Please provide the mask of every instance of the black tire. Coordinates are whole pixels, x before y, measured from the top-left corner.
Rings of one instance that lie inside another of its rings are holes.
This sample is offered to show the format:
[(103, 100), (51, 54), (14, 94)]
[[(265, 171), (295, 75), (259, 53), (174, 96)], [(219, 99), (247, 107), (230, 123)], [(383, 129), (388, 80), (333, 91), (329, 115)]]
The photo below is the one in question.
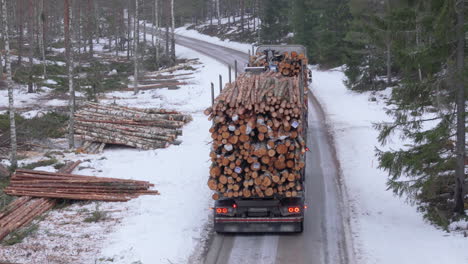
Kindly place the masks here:
[(304, 227), (303, 221), (302, 223), (301, 221), (299, 228), (299, 230), (294, 233), (300, 234), (303, 233)]

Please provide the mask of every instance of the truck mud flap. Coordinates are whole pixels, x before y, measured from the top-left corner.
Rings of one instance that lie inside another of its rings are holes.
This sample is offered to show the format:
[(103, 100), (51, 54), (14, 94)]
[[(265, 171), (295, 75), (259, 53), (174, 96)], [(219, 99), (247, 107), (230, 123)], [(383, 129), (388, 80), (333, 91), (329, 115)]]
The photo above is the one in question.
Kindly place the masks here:
[(268, 218), (232, 218), (220, 217), (215, 219), (214, 228), (216, 232), (223, 233), (283, 233), (281, 232), (290, 233), (297, 233), (303, 231), (303, 218), (301, 217)]

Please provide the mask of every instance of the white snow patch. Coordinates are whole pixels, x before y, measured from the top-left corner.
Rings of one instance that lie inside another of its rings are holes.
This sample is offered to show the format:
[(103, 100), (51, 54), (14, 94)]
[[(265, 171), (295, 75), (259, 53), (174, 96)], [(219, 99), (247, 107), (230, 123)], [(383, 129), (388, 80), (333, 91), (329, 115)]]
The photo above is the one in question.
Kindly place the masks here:
[(48, 78), (45, 82), (45, 84), (50, 84), (54, 85), (58, 84), (55, 80), (49, 79)]
[(188, 31), (187, 26), (181, 27), (180, 27), (176, 29), (175, 28), (175, 33), (179, 35), (208, 42), (222, 46), (237, 50), (243, 52), (247, 53), (249, 52), (247, 51), (252, 49), (252, 44), (242, 43), (226, 40), (222, 40), (218, 37), (214, 37), (202, 34), (195, 30), (189, 30)]

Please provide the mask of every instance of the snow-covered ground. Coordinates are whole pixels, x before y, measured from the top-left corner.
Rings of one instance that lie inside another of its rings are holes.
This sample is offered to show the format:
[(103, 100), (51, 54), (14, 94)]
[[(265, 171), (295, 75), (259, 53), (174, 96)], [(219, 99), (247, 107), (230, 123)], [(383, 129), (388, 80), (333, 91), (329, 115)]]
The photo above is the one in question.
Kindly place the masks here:
[(233, 49), (243, 52), (248, 53), (248, 51), (252, 49), (252, 44), (240, 43), (227, 40), (222, 40), (219, 38), (201, 34), (197, 31), (192, 29), (187, 29), (188, 26), (183, 26), (185, 27), (180, 27), (174, 30), (176, 34), (196, 39), (205, 41)]
[[(317, 97), (325, 111), (334, 139), (351, 208), (352, 224), (351, 228), (353, 232), (357, 263), (370, 264), (376, 263), (383, 264), (435, 264), (444, 263), (457, 264), (468, 263), (468, 239), (458, 232), (447, 233), (429, 224), (417, 210), (414, 206), (405, 203), (404, 198), (395, 197), (392, 192), (386, 190), (387, 174), (377, 168), (379, 162), (375, 156), (375, 147), (379, 145), (377, 139), (378, 133), (373, 127), (374, 123), (390, 120), (384, 111), (385, 106), (379, 98), (374, 102), (369, 101), (370, 93), (356, 93), (347, 89), (343, 83), (345, 76), (341, 70), (323, 71), (313, 70), (313, 75), (312, 93)], [(397, 146), (402, 143), (395, 139), (392, 146)], [(386, 96), (389, 90), (376, 96)]]

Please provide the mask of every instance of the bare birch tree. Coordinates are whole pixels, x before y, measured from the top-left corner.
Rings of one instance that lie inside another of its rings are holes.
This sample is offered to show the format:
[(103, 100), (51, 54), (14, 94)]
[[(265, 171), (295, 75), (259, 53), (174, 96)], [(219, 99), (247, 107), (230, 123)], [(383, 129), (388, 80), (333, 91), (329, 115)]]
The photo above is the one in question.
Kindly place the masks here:
[(44, 0), (40, 0), (39, 7), (38, 17), (39, 37), (39, 46), (41, 54), (43, 69), (43, 75), (44, 81), (47, 77), (47, 74), (46, 65), (44, 35), (45, 19), (44, 4)]
[(10, 53), (9, 34), (8, 16), (7, 9), (7, 0), (2, 0), (2, 7), (3, 31), (6, 56), (5, 55), (5, 60), (7, 75), (8, 94), (9, 104), (10, 138), (11, 148), (10, 157), (10, 161), (12, 169), (17, 167), (17, 141), (16, 134), (15, 113), (14, 104), (13, 87), (12, 74)]
[(159, 67), (159, 56), (160, 58), (159, 49), (160, 44), (159, 39), (160, 39), (159, 20), (159, 3), (158, 5), (159, 0), (155, 0), (154, 3), (155, 6), (154, 11), (154, 20), (155, 20), (153, 24), (155, 26), (155, 30), (154, 28), (152, 36), (156, 35), (156, 36), (155, 43), (156, 41), (155, 47), (156, 69), (160, 68)]
[(139, 42), (138, 44), (139, 34), (139, 29), (138, 25), (139, 21), (139, 10), (138, 0), (135, 0), (135, 13), (134, 22), (135, 26), (134, 35), (134, 78), (133, 82), (134, 90), (134, 94), (138, 94), (138, 48)]
[(33, 76), (33, 66), (34, 46), (34, 24), (33, 26), (34, 17), (33, 12), (34, 14), (33, 8), (34, 4), (33, 0), (29, 0), (28, 11), (29, 20), (28, 25), (28, 32), (29, 52), (29, 66), (28, 87), (28, 93), (30, 93), (34, 92), (33, 89), (32, 74)]
[(171, 58), (174, 63), (176, 58), (175, 51), (175, 25), (174, 8), (174, 0), (171, 0)]
[(456, 91), (457, 117), (457, 128), (456, 159), (455, 186), (454, 197), (455, 206), (453, 212), (463, 215), (465, 214), (464, 203), (464, 194), (465, 176), (464, 169), (466, 143), (466, 123), (465, 125), (466, 105), (464, 80), (465, 60), (465, 45), (466, 39), (464, 25), (465, 27), (465, 20), (464, 16), (465, 8), (465, 4), (463, 0), (461, 1), (455, 1), (455, 10), (457, 10), (457, 20), (456, 31), (457, 39), (456, 62), (456, 73), (455, 77)]
[(71, 4), (72, 0), (64, 0), (65, 5), (64, 10), (64, 27), (66, 51), (68, 74), (69, 96), (69, 115), (68, 134), (69, 148), (71, 149), (75, 147), (74, 140), (74, 113), (75, 107), (74, 103), (75, 97), (75, 93), (73, 83), (73, 55), (71, 35), (71, 29), (70, 25), (72, 13), (71, 15)]

